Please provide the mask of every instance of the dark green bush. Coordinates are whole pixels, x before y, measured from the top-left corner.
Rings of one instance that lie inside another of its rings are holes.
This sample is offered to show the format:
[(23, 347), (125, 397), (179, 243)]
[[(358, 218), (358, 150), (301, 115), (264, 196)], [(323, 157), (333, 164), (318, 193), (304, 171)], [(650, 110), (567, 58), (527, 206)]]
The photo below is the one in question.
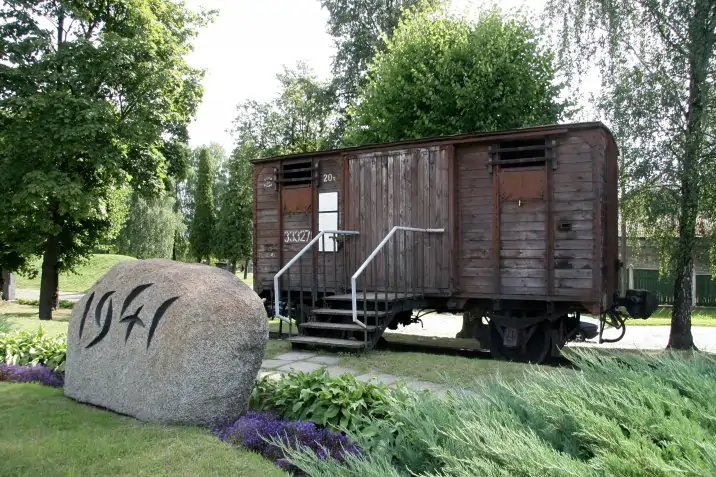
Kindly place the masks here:
[(309, 420), (335, 429), (366, 433), (372, 433), (372, 427), (368, 428), (367, 420), (386, 420), (390, 413), (389, 398), (391, 391), (387, 386), (358, 381), (350, 373), (331, 378), (324, 368), (311, 373), (297, 372), (288, 373), (278, 380), (267, 375), (257, 381), (251, 396), (251, 407), (258, 410), (273, 411), (288, 419)]
[[(18, 298), (17, 303), (21, 305), (35, 306), (39, 306), (39, 299), (34, 299)], [(59, 308), (64, 309), (74, 309), (75, 301), (65, 300), (59, 300)]]
[(429, 475), (445, 477), (490, 476), (694, 476), (716, 476), (716, 358), (702, 353), (687, 355), (666, 352), (660, 355), (623, 354), (617, 359), (595, 351), (582, 350), (571, 354), (580, 371), (533, 368), (522, 381), (507, 383), (491, 379), (469, 391), (456, 390), (444, 398), (406, 393), (408, 399), (390, 400), (391, 420), (371, 419), (376, 431), (368, 435), (355, 433), (350, 436), (361, 447), (381, 450), (350, 458), (344, 466), (320, 459), (311, 451), (287, 451), (294, 464), (313, 477), (341, 475), (352, 476), (396, 476)]

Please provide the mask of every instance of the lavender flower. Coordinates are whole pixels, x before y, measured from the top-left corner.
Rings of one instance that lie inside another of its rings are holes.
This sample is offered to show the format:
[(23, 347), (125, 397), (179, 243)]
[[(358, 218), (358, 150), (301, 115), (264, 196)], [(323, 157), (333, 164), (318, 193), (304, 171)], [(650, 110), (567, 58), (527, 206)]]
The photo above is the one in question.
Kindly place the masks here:
[(251, 410), (237, 420), (225, 420), (216, 424), (211, 431), (223, 441), (250, 449), (269, 459), (282, 469), (295, 472), (299, 470), (292, 465), (280, 446), (272, 441), (278, 441), (293, 449), (307, 447), (313, 450), (320, 459), (333, 458), (343, 463), (345, 454), (360, 454), (359, 449), (344, 434), (330, 430), (308, 421), (288, 421), (273, 413)]
[(16, 365), (11, 365), (0, 362), (0, 381), (27, 383), (33, 382), (59, 388), (63, 387), (64, 383), (64, 373), (60, 371), (55, 371), (43, 365), (28, 366)]

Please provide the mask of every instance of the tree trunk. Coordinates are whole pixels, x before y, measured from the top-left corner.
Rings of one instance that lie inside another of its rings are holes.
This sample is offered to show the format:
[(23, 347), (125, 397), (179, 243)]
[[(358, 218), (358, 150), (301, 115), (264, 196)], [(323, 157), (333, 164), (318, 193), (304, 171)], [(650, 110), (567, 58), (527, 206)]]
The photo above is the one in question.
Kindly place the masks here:
[(59, 307), (59, 298), (60, 294), (59, 285), (59, 272), (58, 267), (55, 267), (54, 279), (54, 283), (53, 306), (53, 310), (57, 310)]
[(628, 272), (628, 262), (627, 239), (627, 233), (626, 224), (624, 219), (622, 216), (621, 229), (622, 255), (622, 262), (620, 271), (621, 279), (620, 296), (626, 296), (626, 291), (629, 285), (628, 281), (629, 277)]
[(695, 349), (691, 329), (693, 259), (696, 235), (696, 223), (699, 209), (700, 183), (701, 178), (700, 161), (703, 150), (707, 92), (707, 78), (715, 38), (711, 25), (711, 2), (697, 2), (693, 17), (689, 23), (689, 99), (688, 103), (684, 155), (678, 169), (680, 185), (679, 233), (675, 264), (676, 276), (670, 338), (667, 348), (674, 349)]
[(246, 280), (247, 279), (248, 271), (249, 260), (246, 260), (244, 264), (244, 280)]
[(41, 276), (41, 283), (39, 303), (39, 318), (42, 320), (52, 320), (53, 297), (56, 287), (56, 270), (58, 259), (58, 245), (59, 239), (57, 235), (47, 237), (45, 244), (45, 249), (43, 257)]

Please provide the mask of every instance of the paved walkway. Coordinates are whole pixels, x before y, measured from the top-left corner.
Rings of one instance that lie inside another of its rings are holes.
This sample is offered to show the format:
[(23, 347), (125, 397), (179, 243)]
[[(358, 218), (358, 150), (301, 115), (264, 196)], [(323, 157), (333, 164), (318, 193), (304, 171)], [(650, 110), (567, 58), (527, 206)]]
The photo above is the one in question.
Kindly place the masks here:
[[(623, 339), (616, 343), (605, 343), (599, 344), (597, 338), (581, 343), (571, 343), (569, 345), (618, 348), (625, 349), (664, 349), (668, 343), (670, 331), (670, 326), (644, 326), (632, 325), (627, 321), (626, 333)], [(418, 323), (392, 330), (386, 331), (386, 334), (403, 334), (454, 338), (462, 327), (462, 315), (442, 314), (429, 314), (422, 317), (423, 325)], [(693, 326), (692, 332), (696, 346), (702, 351), (716, 352), (716, 327), (705, 327)], [(617, 332), (612, 329), (605, 329), (604, 338), (614, 338)], [(587, 321), (598, 322), (594, 319), (583, 318)]]
[(356, 370), (339, 366), (340, 358), (335, 356), (322, 355), (315, 353), (300, 351), (295, 351), (282, 354), (271, 359), (267, 359), (263, 361), (259, 377), (270, 376), (278, 378), (283, 374), (292, 371), (311, 372), (322, 368), (326, 369), (330, 376), (336, 376), (347, 373), (356, 376), (356, 380), (367, 382), (382, 383), (389, 386), (393, 386), (399, 383), (414, 389), (431, 391), (440, 393), (444, 392), (445, 387), (435, 383), (410, 379), (388, 374), (371, 372), (364, 374)]
[[(16, 289), (16, 299), (28, 299), (35, 300), (39, 299), (40, 290), (32, 289)], [(72, 292), (62, 292), (62, 290), (59, 294), (61, 300), (78, 301), (84, 296), (84, 293)]]

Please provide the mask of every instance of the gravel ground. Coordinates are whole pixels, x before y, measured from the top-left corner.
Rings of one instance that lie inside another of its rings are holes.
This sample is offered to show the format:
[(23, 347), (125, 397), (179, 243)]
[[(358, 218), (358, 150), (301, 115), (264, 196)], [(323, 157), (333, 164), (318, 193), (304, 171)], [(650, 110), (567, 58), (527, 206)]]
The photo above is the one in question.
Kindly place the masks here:
[[(670, 330), (669, 326), (629, 326), (629, 322), (623, 339), (616, 343), (598, 343), (597, 338), (581, 343), (570, 343), (570, 345), (608, 347), (626, 349), (663, 349), (667, 346)], [(389, 332), (393, 333), (454, 338), (462, 326), (462, 319), (461, 315), (441, 314), (429, 314), (422, 317), (423, 327), (418, 323)], [(697, 348), (704, 351), (716, 352), (716, 327), (693, 327), (692, 331)], [(604, 338), (608, 339), (616, 336), (616, 330), (605, 330)], [(588, 321), (598, 322), (594, 319), (583, 318)]]

